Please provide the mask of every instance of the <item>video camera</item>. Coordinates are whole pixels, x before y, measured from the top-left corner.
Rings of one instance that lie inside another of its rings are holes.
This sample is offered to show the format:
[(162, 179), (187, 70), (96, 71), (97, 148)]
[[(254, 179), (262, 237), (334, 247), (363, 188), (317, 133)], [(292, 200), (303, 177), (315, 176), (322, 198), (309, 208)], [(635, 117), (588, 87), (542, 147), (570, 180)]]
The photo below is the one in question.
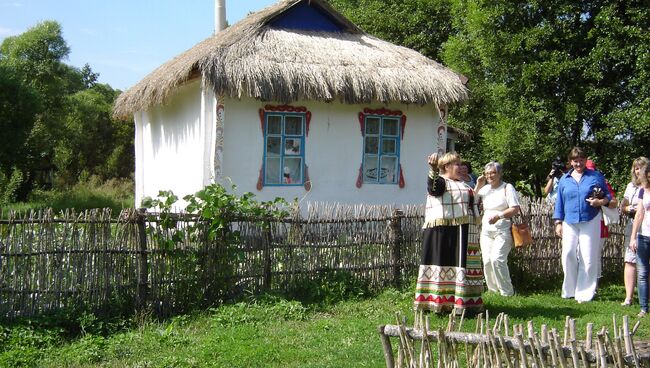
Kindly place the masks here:
[(557, 178), (558, 178), (563, 174), (565, 169), (565, 165), (564, 163), (558, 155), (552, 163), (552, 175)]

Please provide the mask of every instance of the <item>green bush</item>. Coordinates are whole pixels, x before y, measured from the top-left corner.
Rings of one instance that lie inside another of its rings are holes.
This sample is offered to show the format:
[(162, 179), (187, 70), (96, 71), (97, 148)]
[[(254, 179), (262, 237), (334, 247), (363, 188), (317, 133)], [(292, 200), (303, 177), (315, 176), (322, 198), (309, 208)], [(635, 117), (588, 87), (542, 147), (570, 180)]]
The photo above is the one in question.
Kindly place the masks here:
[(22, 184), (23, 184), (24, 178), (23, 172), (14, 166), (10, 176), (8, 177), (0, 171), (0, 204), (8, 204), (16, 201), (17, 196)]
[[(67, 189), (39, 190), (35, 190), (30, 194), (29, 201), (25, 203), (4, 203), (3, 208), (5, 212), (9, 210), (20, 211), (36, 210), (44, 208), (51, 208), (56, 212), (68, 209), (74, 209), (78, 211), (100, 208), (111, 208), (115, 216), (123, 209), (128, 208), (132, 208), (134, 204), (134, 185), (132, 179), (111, 179), (102, 183), (97, 176), (92, 176)], [(0, 185), (2, 179), (0, 176)]]

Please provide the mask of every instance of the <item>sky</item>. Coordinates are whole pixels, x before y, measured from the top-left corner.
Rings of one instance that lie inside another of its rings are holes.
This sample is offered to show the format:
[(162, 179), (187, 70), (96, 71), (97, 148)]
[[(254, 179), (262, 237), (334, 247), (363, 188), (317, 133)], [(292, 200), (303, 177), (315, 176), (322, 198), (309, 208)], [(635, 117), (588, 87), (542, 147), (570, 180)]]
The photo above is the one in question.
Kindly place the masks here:
[[(95, 73), (99, 73), (99, 82), (108, 84), (116, 89), (125, 90), (134, 85), (157, 67), (210, 36), (214, 29), (215, 0), (0, 0), (0, 43), (8, 36), (17, 35), (45, 20), (55, 20), (61, 24), (64, 38), (71, 49), (66, 64), (80, 68), (87, 62)], [(232, 25), (249, 14), (274, 4), (277, 0), (226, 0), (227, 22)]]

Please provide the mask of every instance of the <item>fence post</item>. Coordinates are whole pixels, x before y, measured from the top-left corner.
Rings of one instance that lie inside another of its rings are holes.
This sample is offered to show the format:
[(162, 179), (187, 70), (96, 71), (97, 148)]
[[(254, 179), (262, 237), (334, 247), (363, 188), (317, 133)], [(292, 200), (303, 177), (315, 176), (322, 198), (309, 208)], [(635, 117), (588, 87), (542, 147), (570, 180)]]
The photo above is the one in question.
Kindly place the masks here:
[(271, 269), (272, 271), (271, 248), (272, 242), (271, 225), (269, 221), (263, 221), (263, 248), (264, 260), (263, 283), (263, 287), (266, 291), (271, 288), (272, 276)]
[(136, 215), (136, 219), (138, 235), (139, 254), (139, 267), (137, 293), (137, 308), (142, 309), (145, 307), (148, 299), (148, 287), (149, 283), (148, 276), (148, 265), (147, 242), (145, 220), (146, 222), (146, 208), (139, 208)]
[(402, 263), (401, 250), (403, 239), (403, 234), (401, 226), (401, 219), (403, 216), (403, 211), (399, 209), (395, 209), (389, 222), (390, 234), (390, 241), (392, 248), (391, 256), (392, 274), (392, 281), (394, 286), (399, 289), (401, 282), (401, 267)]

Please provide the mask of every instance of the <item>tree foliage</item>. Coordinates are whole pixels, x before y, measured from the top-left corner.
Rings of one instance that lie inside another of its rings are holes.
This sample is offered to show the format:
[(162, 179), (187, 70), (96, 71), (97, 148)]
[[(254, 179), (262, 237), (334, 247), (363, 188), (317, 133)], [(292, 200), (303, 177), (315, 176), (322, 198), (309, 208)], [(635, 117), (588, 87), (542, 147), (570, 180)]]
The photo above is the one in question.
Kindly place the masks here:
[(449, 37), (451, 30), (451, 5), (448, 0), (329, 0), (330, 3), (366, 32), (375, 36), (415, 50), (433, 59), (438, 59), (442, 50), (442, 43)]
[[(647, 143), (642, 143), (643, 132), (650, 124), (647, 114), (643, 117), (637, 107), (649, 98), (647, 90), (639, 95), (639, 76), (648, 75), (647, 55), (649, 10), (639, 2), (592, 1), (584, 2), (562, 1), (531, 1), (514, 4), (504, 1), (457, 0), (453, 8), (456, 33), (444, 45), (444, 59), (447, 64), (469, 77), (473, 99), (455, 115), (453, 123), (469, 129), (478, 138), (466, 147), (482, 162), (491, 159), (502, 160), (515, 178), (541, 183), (555, 155), (565, 156), (572, 145), (585, 146), (602, 170), (621, 185), (632, 158), (647, 152)], [(614, 118), (619, 124), (612, 124)]]
[(68, 186), (89, 175), (98, 175), (105, 179), (116, 177), (128, 177), (133, 169), (133, 125), (129, 122), (115, 121), (111, 116), (111, 107), (119, 92), (107, 85), (97, 84), (98, 74), (93, 72), (88, 64), (79, 69), (63, 63), (70, 51), (63, 36), (61, 26), (55, 21), (46, 21), (36, 25), (19, 35), (6, 38), (0, 45), (0, 126), (4, 133), (0, 137), (0, 172), (6, 178), (20, 178), (21, 182), (16, 196), (24, 199), (33, 188), (53, 185)]

